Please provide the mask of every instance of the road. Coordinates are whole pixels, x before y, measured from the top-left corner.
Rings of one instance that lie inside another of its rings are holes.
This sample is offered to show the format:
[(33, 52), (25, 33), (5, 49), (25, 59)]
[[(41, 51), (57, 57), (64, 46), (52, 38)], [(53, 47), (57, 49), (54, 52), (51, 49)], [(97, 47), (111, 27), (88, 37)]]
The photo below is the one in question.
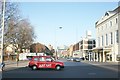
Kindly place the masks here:
[(88, 64), (84, 62), (74, 62), (63, 60), (62, 59), (63, 63), (64, 61), (65, 67), (63, 70), (59, 71), (51, 70), (50, 69), (44, 70), (46, 69), (38, 70), (34, 70), (36, 71), (29, 69), (31, 68), (26, 67), (28, 62), (25, 63), (18, 67), (15, 67), (9, 68), (4, 71), (3, 70), (2, 77), (5, 78), (118, 78), (118, 71), (114, 70), (112, 70), (105, 68), (99, 67), (95, 65)]

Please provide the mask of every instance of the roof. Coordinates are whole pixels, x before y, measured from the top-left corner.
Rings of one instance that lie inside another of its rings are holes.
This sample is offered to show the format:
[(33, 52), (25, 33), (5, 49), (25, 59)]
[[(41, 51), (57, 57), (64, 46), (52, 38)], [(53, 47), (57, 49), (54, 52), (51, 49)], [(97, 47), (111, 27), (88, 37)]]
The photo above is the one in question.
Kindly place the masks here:
[[(103, 16), (94, 24), (98, 25), (104, 21), (111, 17), (117, 13), (120, 12), (120, 6), (115, 9), (114, 10), (105, 12), (104, 16)], [(97, 27), (97, 26), (96, 25), (96, 27)]]

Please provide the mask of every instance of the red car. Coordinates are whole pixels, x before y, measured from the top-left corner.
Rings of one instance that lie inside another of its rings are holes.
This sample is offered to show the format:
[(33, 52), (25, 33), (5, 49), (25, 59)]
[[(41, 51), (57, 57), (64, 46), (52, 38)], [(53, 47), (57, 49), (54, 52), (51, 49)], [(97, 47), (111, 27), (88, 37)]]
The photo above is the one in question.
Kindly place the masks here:
[(28, 66), (34, 70), (42, 68), (49, 68), (53, 69), (60, 70), (63, 68), (64, 68), (64, 63), (62, 62), (55, 61), (52, 57), (48, 56), (34, 56), (29, 63), (29, 65)]

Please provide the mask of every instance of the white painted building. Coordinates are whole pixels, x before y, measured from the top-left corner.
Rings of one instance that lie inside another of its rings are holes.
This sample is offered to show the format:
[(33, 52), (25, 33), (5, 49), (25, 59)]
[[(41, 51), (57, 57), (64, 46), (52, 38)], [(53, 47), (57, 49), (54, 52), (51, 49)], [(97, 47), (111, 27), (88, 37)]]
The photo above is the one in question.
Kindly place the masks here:
[(118, 46), (120, 41), (119, 37), (120, 33), (120, 29), (118, 29), (118, 23), (120, 23), (120, 21), (118, 17), (120, 16), (120, 7), (116, 8), (115, 10), (111, 11), (107, 11), (103, 17), (101, 19), (96, 22), (96, 27), (95, 25), (96, 31), (96, 48), (94, 48), (94, 53), (95, 51), (94, 58), (97, 62), (98, 61), (102, 62), (111, 61), (115, 62), (119, 60), (117, 60), (118, 58), (117, 59), (118, 55)]
[(92, 38), (92, 32), (89, 30), (87, 30), (86, 33), (86, 37), (82, 38), (82, 39), (79, 44), (80, 46), (79, 45), (80, 49), (79, 47), (80, 51), (81, 49), (82, 55), (86, 60), (92, 61), (93, 55), (92, 51), (96, 44), (96, 42), (94, 38)]

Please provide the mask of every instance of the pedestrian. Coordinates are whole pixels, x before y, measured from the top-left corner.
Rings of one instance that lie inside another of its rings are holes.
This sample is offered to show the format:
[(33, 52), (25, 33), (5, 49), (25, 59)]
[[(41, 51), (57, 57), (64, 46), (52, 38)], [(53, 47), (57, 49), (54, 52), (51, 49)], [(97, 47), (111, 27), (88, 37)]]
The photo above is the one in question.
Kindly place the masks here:
[(81, 59), (84, 60), (84, 57)]
[(5, 65), (5, 63), (1, 63), (0, 66), (0, 67), (3, 72)]
[(16, 57), (17, 67), (18, 65), (19, 59), (17, 58)]

